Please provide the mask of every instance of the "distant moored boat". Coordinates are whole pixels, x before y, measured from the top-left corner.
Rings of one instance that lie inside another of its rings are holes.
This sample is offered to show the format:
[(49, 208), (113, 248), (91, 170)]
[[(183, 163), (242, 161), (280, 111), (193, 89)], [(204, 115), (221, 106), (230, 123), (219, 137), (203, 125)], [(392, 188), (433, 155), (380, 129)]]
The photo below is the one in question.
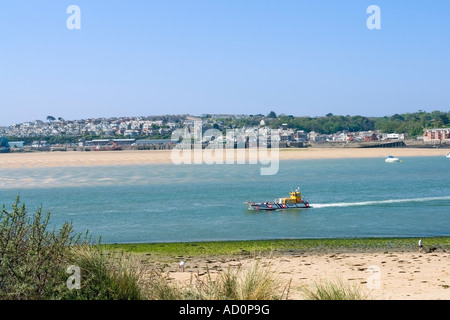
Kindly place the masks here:
[(385, 159), (385, 162), (401, 162), (401, 160), (399, 158), (391, 156), (390, 154), (389, 157), (388, 155)]

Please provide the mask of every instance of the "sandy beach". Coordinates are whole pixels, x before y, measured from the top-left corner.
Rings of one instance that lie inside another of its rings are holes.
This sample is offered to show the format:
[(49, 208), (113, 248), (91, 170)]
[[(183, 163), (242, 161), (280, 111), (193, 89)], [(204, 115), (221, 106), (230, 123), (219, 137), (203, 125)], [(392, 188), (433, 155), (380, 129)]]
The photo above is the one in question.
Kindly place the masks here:
[[(173, 163), (173, 154), (171, 150), (164, 150), (130, 151), (123, 150), (121, 151), (93, 151), (85, 152), (81, 151), (27, 152), (8, 153), (0, 155), (0, 167), (7, 168), (36, 167), (86, 166), (146, 164)], [(348, 158), (363, 158), (372, 157), (385, 158), (388, 154), (399, 157), (426, 156), (445, 156), (449, 149), (423, 148), (300, 148), (298, 149), (281, 149), (277, 152), (272, 154), (264, 152), (257, 153), (254, 159), (259, 162), (265, 159), (277, 159), (282, 160), (305, 159)], [(220, 159), (214, 153), (208, 152), (204, 152), (202, 159), (203, 164), (210, 160)], [(236, 162), (240, 159), (249, 163), (248, 158), (248, 151), (245, 155), (239, 151), (234, 158)], [(222, 159), (225, 159), (226, 153), (224, 152)], [(194, 160), (193, 154), (191, 159)]]
[(450, 254), (442, 249), (432, 252), (406, 251), (395, 251), (390, 250), (375, 252), (336, 252), (318, 253), (310, 252), (246, 258), (233, 257), (223, 258), (200, 258), (187, 259), (184, 272), (180, 271), (176, 262), (164, 268), (171, 280), (176, 282), (180, 286), (186, 285), (197, 278), (206, 279), (208, 270), (212, 278), (220, 272), (225, 272), (230, 268), (239, 268), (247, 270), (255, 266), (256, 261), (263, 267), (270, 268), (284, 288), (289, 289), (287, 299), (292, 300), (303, 300), (307, 298), (301, 288), (305, 286), (309, 287), (329, 281), (340, 282), (358, 289), (368, 300), (450, 300), (450, 271), (448, 267), (450, 262)]
[[(450, 253), (441, 249), (434, 252), (397, 252), (390, 250), (375, 252), (300, 252), (288, 254), (267, 256), (258, 258), (262, 265), (272, 268), (278, 277), (286, 283), (290, 283), (289, 299), (304, 299), (300, 287), (327, 280), (340, 279), (357, 285), (368, 294), (368, 299), (395, 300), (446, 300), (450, 299)], [(96, 166), (171, 163), (172, 150), (159, 150), (157, 151), (139, 151), (41, 152), (0, 154), (0, 168), (58, 167), (63, 166)], [(389, 155), (400, 157), (429, 156), (444, 157), (449, 150), (432, 148), (370, 148), (366, 149), (340, 148), (306, 148), (304, 149), (281, 149), (277, 155), (280, 160), (299, 159), (354, 158), (376, 157), (382, 159)], [(197, 275), (204, 276), (207, 269), (214, 274), (229, 267), (238, 268), (251, 267), (255, 262), (255, 258), (232, 257), (222, 258), (214, 257), (210, 258), (187, 258), (184, 272), (179, 271), (177, 261), (167, 266), (166, 270), (172, 279), (182, 285)]]

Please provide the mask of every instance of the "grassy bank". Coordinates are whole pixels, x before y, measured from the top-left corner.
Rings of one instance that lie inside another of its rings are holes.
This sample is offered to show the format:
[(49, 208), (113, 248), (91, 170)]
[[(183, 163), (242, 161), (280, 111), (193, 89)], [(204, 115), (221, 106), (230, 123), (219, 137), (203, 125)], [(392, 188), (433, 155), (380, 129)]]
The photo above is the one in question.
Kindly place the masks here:
[[(103, 244), (104, 248), (108, 250), (144, 254), (155, 257), (201, 257), (223, 255), (245, 255), (275, 253), (273, 252), (286, 253), (300, 251), (316, 252), (341, 251), (380, 251), (393, 250), (408, 251), (417, 250), (419, 238), (350, 238), (348, 239), (296, 239), (274, 240), (236, 241), (189, 242), (167, 243), (147, 243), (125, 244)], [(422, 239), (426, 250), (432, 247), (445, 250), (450, 250), (450, 237), (430, 237)]]

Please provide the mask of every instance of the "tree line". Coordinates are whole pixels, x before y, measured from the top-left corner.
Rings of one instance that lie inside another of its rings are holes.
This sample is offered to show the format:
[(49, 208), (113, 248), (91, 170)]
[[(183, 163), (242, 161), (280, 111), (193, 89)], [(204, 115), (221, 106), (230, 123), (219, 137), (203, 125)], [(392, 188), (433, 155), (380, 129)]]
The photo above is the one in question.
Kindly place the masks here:
[(372, 131), (379, 130), (383, 133), (406, 133), (411, 139), (424, 134), (424, 129), (441, 128), (450, 127), (450, 112), (435, 111), (428, 112), (420, 111), (414, 113), (396, 114), (391, 116), (377, 117), (367, 117), (358, 115), (352, 116), (334, 115), (331, 113), (321, 117), (296, 117), (284, 114), (276, 115), (273, 110), (267, 115), (251, 115), (247, 117), (235, 118), (224, 118), (220, 120), (224, 127), (233, 128), (239, 128), (245, 126), (259, 126), (262, 119), (265, 125), (275, 128), (280, 128), (283, 126), (296, 130), (303, 130), (307, 132), (313, 131), (322, 134), (333, 134), (340, 131), (348, 131), (352, 132), (363, 131)]

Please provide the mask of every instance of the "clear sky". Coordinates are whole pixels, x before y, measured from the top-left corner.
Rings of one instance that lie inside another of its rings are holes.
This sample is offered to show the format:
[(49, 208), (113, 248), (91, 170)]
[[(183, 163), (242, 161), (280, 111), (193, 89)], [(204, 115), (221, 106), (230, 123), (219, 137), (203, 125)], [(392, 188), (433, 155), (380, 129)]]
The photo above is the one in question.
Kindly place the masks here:
[[(380, 116), (419, 111), (450, 111), (450, 1), (348, 0), (279, 0), (275, 1), (255, 0), (69, 0), (0, 0), (0, 125), (45, 119), (49, 115), (70, 120), (100, 117), (139, 116), (170, 114), (185, 114), (200, 115), (205, 113), (266, 114), (272, 111), (296, 116), (349, 115)], [(66, 22), (71, 15), (66, 12), (70, 4), (80, 7), (80, 29), (68, 29)], [(370, 4), (380, 7), (380, 29), (369, 29), (366, 23), (371, 14), (366, 12)]]

